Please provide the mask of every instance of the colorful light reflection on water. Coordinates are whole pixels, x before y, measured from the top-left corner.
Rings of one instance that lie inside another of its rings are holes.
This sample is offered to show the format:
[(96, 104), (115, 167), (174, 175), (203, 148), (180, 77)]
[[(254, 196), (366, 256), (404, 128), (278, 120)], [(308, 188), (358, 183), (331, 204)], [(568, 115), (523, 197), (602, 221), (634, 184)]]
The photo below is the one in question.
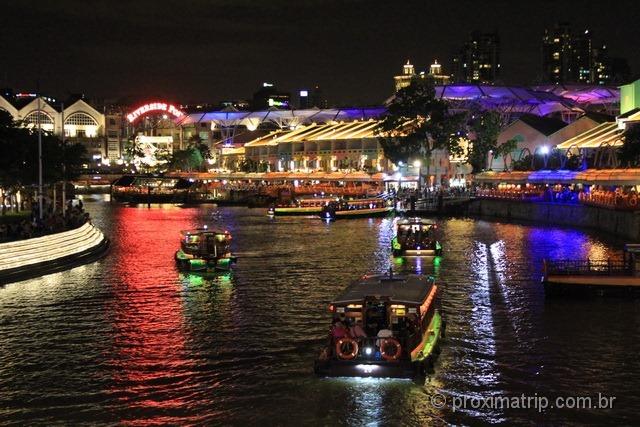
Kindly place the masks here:
[[(421, 425), (446, 422), (471, 425), (479, 423), (562, 423), (567, 417), (575, 422), (630, 424), (640, 403), (635, 385), (640, 381), (640, 364), (635, 356), (640, 350), (640, 319), (635, 300), (546, 301), (539, 282), (541, 258), (616, 257), (621, 243), (595, 234), (563, 228), (456, 219), (439, 219), (439, 231), (444, 250), (443, 257), (399, 260), (389, 256), (394, 221), (387, 219), (340, 221), (328, 224), (315, 218), (268, 218), (262, 210), (231, 208), (126, 207), (86, 201), (97, 222), (113, 238), (113, 253), (102, 261), (67, 272), (0, 288), (0, 416), (9, 423), (180, 424)], [(448, 323), (447, 338), (432, 378), (423, 387), (408, 381), (319, 379), (312, 375), (312, 362), (327, 333), (330, 318), (325, 305), (350, 281), (369, 271), (386, 271), (391, 265), (397, 271), (413, 271), (418, 267), (437, 278)], [(429, 406), (435, 392), (453, 396), (495, 396), (528, 394), (573, 395), (578, 391), (582, 396), (601, 393), (619, 396), (617, 411), (551, 412), (540, 414), (524, 411), (493, 410), (457, 411)], [(240, 258), (233, 273), (207, 277), (178, 273), (172, 256), (178, 246), (178, 231), (206, 223), (231, 230), (233, 250)]]

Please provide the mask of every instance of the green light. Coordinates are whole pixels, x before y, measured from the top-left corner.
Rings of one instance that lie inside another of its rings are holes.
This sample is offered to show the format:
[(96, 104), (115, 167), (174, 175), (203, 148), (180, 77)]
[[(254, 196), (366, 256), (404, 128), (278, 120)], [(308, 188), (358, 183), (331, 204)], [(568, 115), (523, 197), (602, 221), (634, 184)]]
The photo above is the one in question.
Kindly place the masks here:
[(192, 259), (191, 258), (190, 263), (191, 266), (200, 267), (206, 266), (206, 261), (205, 261), (201, 259)]
[(440, 256), (436, 256), (434, 259), (434, 266), (439, 267), (441, 263), (442, 257)]
[(400, 265), (405, 263), (405, 259), (402, 257), (394, 257), (394, 261), (395, 263)]
[(401, 246), (399, 242), (398, 241), (397, 236), (393, 238), (392, 242), (392, 246), (394, 250), (400, 250), (401, 248)]

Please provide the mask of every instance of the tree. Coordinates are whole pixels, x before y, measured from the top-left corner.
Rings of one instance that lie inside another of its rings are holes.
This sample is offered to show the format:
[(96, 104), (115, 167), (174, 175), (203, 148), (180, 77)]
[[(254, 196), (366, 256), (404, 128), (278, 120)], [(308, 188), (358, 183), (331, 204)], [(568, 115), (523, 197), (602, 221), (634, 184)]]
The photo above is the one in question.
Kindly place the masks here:
[(185, 148), (187, 149), (174, 151), (170, 158), (169, 165), (170, 168), (188, 172), (198, 171), (203, 162), (203, 158), (201, 152), (194, 147)]
[(460, 114), (451, 114), (445, 101), (435, 98), (435, 90), (431, 81), (427, 79), (414, 79), (409, 86), (398, 91), (393, 100), (388, 106), (387, 113), (375, 129), (380, 136), (378, 140), (384, 151), (385, 157), (396, 163), (419, 160), (426, 164), (434, 149), (446, 149), (451, 155), (460, 155), (462, 150), (459, 143), (459, 138), (463, 123), (464, 116)]
[[(0, 185), (6, 186), (19, 185), (29, 185), (38, 183), (38, 137), (36, 129), (22, 127), (20, 122), (15, 122), (8, 113), (0, 110)], [(80, 144), (66, 144), (59, 138), (49, 132), (42, 132), (43, 182), (48, 183), (54, 183), (64, 179), (73, 179), (79, 175), (83, 164), (87, 162), (86, 155), (86, 149)], [(62, 173), (66, 168), (66, 174)]]
[(623, 144), (618, 151), (618, 156), (622, 165), (628, 167), (634, 167), (640, 165), (640, 125), (634, 125), (627, 128), (623, 135), (624, 140)]

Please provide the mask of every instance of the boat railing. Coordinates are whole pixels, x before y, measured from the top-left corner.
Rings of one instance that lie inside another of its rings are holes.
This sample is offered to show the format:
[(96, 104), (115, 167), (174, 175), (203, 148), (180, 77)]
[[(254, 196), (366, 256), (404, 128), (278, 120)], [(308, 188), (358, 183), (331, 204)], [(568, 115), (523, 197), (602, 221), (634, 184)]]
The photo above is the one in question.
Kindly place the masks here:
[(544, 260), (544, 270), (545, 276), (552, 275), (591, 275), (614, 276), (622, 276), (631, 274), (632, 269), (630, 263), (622, 260), (592, 260), (589, 259), (585, 260), (560, 260), (554, 261)]

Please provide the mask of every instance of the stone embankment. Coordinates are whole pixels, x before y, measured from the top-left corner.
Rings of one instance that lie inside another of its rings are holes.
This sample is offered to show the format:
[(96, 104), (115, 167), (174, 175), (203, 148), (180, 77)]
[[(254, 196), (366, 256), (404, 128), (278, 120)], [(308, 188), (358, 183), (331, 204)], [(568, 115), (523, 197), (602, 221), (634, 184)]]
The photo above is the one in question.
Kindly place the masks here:
[(629, 211), (622, 211), (578, 204), (548, 203), (502, 200), (475, 199), (469, 203), (467, 212), (471, 216), (501, 218), (513, 220), (521, 220), (542, 223), (595, 229), (634, 242), (640, 241), (640, 213)]

